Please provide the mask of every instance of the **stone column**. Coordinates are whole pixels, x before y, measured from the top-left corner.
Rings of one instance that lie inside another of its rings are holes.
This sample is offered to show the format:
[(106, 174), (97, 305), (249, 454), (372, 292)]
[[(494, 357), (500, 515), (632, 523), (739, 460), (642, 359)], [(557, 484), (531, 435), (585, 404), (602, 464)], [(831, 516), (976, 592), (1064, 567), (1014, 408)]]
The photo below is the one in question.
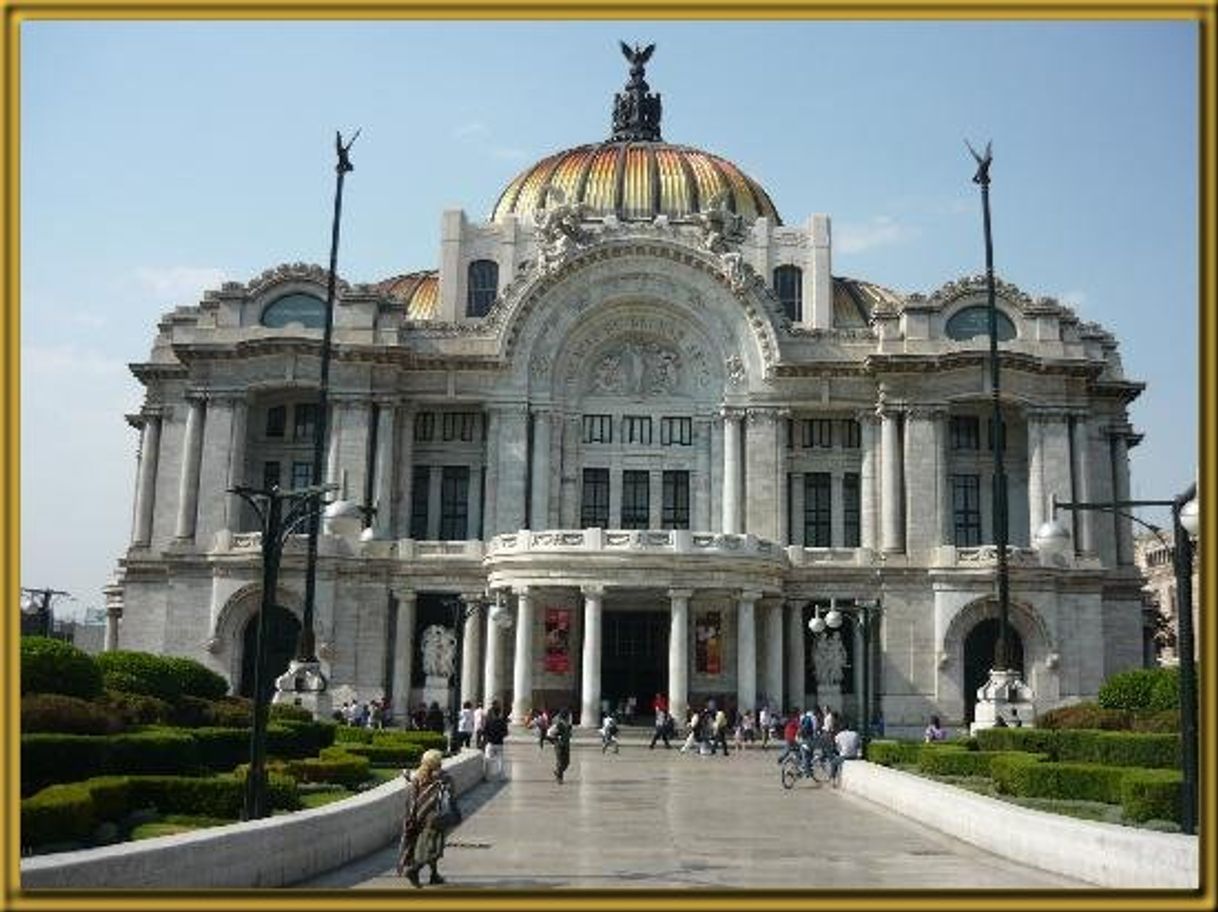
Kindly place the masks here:
[(844, 528), (844, 506), (843, 473), (833, 469), (830, 473), (830, 547), (842, 547), (845, 541)]
[[(1111, 451), (1114, 500), (1123, 501), (1130, 499), (1130, 479), (1128, 455), (1128, 435), (1130, 431), (1127, 425), (1113, 429)], [(1131, 521), (1123, 516), (1114, 514), (1117, 564), (1121, 566), (1132, 565), (1134, 556)]]
[(860, 426), (861, 464), (860, 469), (860, 547), (878, 551), (879, 545), (877, 506), (877, 495), (878, 491), (877, 476), (878, 448), (877, 419), (874, 412), (863, 412), (857, 416)]
[[(1072, 492), (1071, 479), (1070, 429), (1067, 416), (1060, 412), (1053, 412), (1047, 416), (1042, 426), (1043, 446), (1044, 453), (1043, 468), (1044, 520), (1051, 519), (1049, 506), (1051, 498), (1061, 503), (1070, 500)], [(1059, 518), (1069, 529), (1071, 520), (1067, 514), (1059, 512)], [(1037, 527), (1033, 526), (1033, 537)]]
[(392, 526), (396, 531), (399, 538), (409, 538), (410, 531), (413, 478), (414, 411), (410, 406), (398, 409), (400, 415), (397, 452), (393, 467), (396, 478), (395, 488), (398, 493), (395, 505)]
[(190, 399), (183, 448), (175, 537), (180, 540), (192, 540), (195, 534), (199, 489), (199, 479), (202, 451), (203, 428), (205, 417), (205, 404), (201, 398)]
[(484, 458), (487, 469), (486, 488), (486, 496), (483, 506), (483, 515), (484, 537), (488, 540), (499, 532), (497, 519), (498, 505), (498, 475), (500, 463), (500, 438), (502, 429), (501, 410), (492, 406), (487, 406), (484, 412), (484, 418), (487, 422), (487, 431)]
[(396, 443), (395, 435), (396, 407), (392, 401), (381, 401), (379, 405), (375, 472), (374, 477), (374, 504), (376, 511), (374, 518), (374, 533), (376, 538), (383, 540), (393, 538), (395, 530), (393, 502), (393, 487)]
[(737, 676), (737, 703), (739, 711), (756, 708), (756, 637), (754, 605), (761, 595), (760, 591), (741, 591), (738, 599)]
[(551, 430), (552, 420), (550, 411), (539, 411), (533, 412), (533, 453), (529, 526), (533, 529), (545, 529), (549, 527), (549, 515), (551, 472)]
[(340, 499), (349, 497), (348, 493), (343, 487), (344, 479), (341, 462), (341, 447), (344, 425), (348, 418), (347, 403), (331, 399), (328, 404), (328, 412), (326, 448), (326, 460), (323, 476), (325, 483), (340, 486), (336, 496)]
[(766, 653), (764, 673), (764, 697), (770, 706), (781, 706), (784, 701), (783, 686), (783, 608), (779, 601), (764, 603), (762, 607), (763, 625)]
[(938, 489), (937, 508), (938, 531), (937, 545), (950, 545), (954, 543), (954, 524), (953, 497), (950, 476), (950, 444), (949, 411), (945, 408), (937, 413), (935, 423), (935, 435), (937, 459), (937, 471), (936, 476)]
[(463, 630), (461, 678), (461, 690), (460, 699), (463, 705), (466, 701), (473, 703), (478, 701), (480, 688), (479, 671), (481, 666), (480, 629), (482, 618), (482, 593), (463, 594), (462, 599), (467, 609)]
[(467, 539), (474, 540), (481, 538), (480, 529), (482, 522), (482, 496), (483, 492), (482, 477), (485, 470), (483, 466), (476, 464), (470, 466), (470, 477), (468, 494), (467, 533)]
[[(1086, 412), (1074, 415), (1072, 440), (1073, 448), (1074, 486), (1070, 500), (1086, 502), (1091, 500), (1092, 492), (1088, 420)], [(1093, 529), (1094, 517), (1093, 511), (1079, 511), (1074, 514), (1073, 527), (1077, 530), (1076, 539), (1076, 551), (1081, 554), (1092, 554), (1095, 550)], [(1072, 525), (1070, 520), (1063, 518), (1063, 522), (1069, 529)]]
[(106, 628), (104, 638), (103, 650), (107, 652), (117, 651), (120, 647), (120, 622), (123, 612), (123, 589), (113, 577), (103, 589), (103, 594), (106, 601)]
[(406, 719), (410, 711), (409, 701), (413, 668), (414, 633), (416, 621), (416, 592), (410, 588), (397, 593), (397, 610), (394, 649), (393, 676), (393, 715), (400, 720)]
[(903, 485), (903, 470), (899, 428), (900, 414), (888, 407), (881, 414), (881, 492), (880, 505), (882, 513), (882, 549), (888, 553), (899, 553), (905, 551), (903, 506), (901, 494)]
[(785, 607), (786, 615), (786, 643), (787, 683), (785, 697), (787, 706), (771, 705), (771, 709), (777, 712), (784, 712), (788, 708), (802, 708), (805, 691), (805, 647), (804, 643), (805, 629), (802, 618), (803, 606), (802, 602), (787, 603)]
[(726, 408), (722, 410), (724, 441), (723, 445), (724, 461), (722, 499), (723, 510), (722, 521), (722, 532), (727, 533), (739, 533), (741, 529), (740, 492), (741, 484), (741, 412), (737, 409)]
[[(245, 467), (248, 430), (248, 402), (243, 396), (233, 400), (232, 423), (232, 433), (227, 478), (226, 490), (246, 484)], [(241, 531), (241, 520), (246, 504), (239, 496), (229, 493), (227, 497), (226, 512), (224, 523), (226, 529), (233, 531)]]
[(152, 535), (157, 471), (159, 458), (160, 436), (162, 417), (158, 414), (145, 415), (141, 436), (135, 516), (132, 540), (132, 545), (145, 547), (150, 544)]
[(522, 403), (497, 408), (497, 422), (499, 426), (496, 483), (495, 533), (512, 532), (524, 527), (525, 521), (525, 494), (528, 463), (527, 458), (527, 406)]
[(747, 450), (747, 470), (745, 474), (746, 502), (744, 531), (775, 542), (783, 540), (778, 516), (782, 503), (778, 479), (780, 470), (778, 429), (782, 416), (779, 410), (768, 408), (750, 408), (747, 413), (748, 423)]
[(517, 590), (518, 610), (516, 630), (512, 706), (511, 717), (516, 724), (523, 725), (528, 712), (532, 708), (533, 690), (533, 609), (531, 599), (531, 591), (529, 587), (522, 587)]
[[(906, 513), (906, 551), (924, 553), (940, 543), (941, 527), (941, 504), (946, 495), (946, 466), (940, 464), (939, 424), (942, 420), (943, 409), (933, 405), (920, 405), (906, 411), (903, 454)], [(887, 517), (890, 507), (886, 500), (884, 507)]]
[[(483, 699), (485, 708), (488, 712), (492, 703), (502, 697), (499, 683), (500, 669), (502, 665), (503, 649), (503, 638), (500, 627), (492, 619), (488, 610), (486, 620), (485, 640), (486, 644), (486, 658), (484, 667)], [(506, 713), (507, 708), (501, 701), (501, 705)]]
[(671, 589), (669, 593), (671, 604), (669, 649), (668, 658), (668, 688), (669, 710), (679, 730), (686, 717), (688, 709), (689, 629), (689, 604), (693, 590)]
[(696, 531), (713, 531), (711, 507), (711, 456), (712, 422), (702, 418), (694, 418), (695, 473), (691, 485), (691, 528)]
[(573, 529), (580, 527), (580, 499), (582, 495), (582, 481), (580, 461), (580, 452), (581, 430), (580, 417), (564, 415), (561, 420), (561, 479), (559, 497), (559, 525), (563, 528)]
[(604, 590), (599, 586), (585, 586), (581, 588), (584, 599), (582, 666), (582, 687), (580, 724), (582, 728), (593, 729), (600, 727), (602, 628), (603, 600)]
[(806, 495), (806, 473), (799, 472), (788, 476), (787, 483), (790, 501), (791, 544), (807, 547), (805, 521)]
[(1034, 542), (1037, 531), (1047, 519), (1046, 493), (1044, 484), (1045, 460), (1044, 434), (1045, 430), (1045, 416), (1040, 410), (1027, 410), (1026, 415), (1026, 423), (1028, 447), (1028, 502), (1030, 535), (1029, 540)]
[(662, 529), (663, 519), (663, 472), (659, 468), (648, 471), (649, 493), (649, 529)]
[(442, 477), (443, 467), (439, 465), (431, 465), (429, 476), (428, 507), (427, 540), (440, 541), (441, 512), (442, 500)]

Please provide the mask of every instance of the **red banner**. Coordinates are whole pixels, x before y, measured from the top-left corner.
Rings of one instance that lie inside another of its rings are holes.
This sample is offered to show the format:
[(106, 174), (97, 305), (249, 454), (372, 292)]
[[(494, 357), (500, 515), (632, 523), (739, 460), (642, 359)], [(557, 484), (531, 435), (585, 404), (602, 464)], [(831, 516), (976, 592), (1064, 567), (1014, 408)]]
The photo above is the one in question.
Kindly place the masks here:
[(712, 675), (720, 675), (722, 668), (721, 616), (719, 612), (707, 612), (698, 616), (695, 626), (695, 669), (697, 673)]
[(544, 667), (547, 672), (566, 674), (570, 669), (570, 651), (571, 611), (567, 609), (547, 609), (545, 615), (545, 646)]

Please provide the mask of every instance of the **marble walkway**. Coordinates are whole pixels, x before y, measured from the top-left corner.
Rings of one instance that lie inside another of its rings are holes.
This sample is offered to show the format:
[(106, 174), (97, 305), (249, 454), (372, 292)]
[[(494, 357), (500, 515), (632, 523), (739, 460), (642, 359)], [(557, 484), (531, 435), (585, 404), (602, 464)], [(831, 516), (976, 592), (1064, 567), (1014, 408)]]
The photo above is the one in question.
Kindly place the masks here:
[[(955, 890), (1088, 888), (1087, 884), (1007, 861), (915, 823), (847, 792), (801, 780), (790, 792), (780, 786), (773, 750), (749, 750), (729, 756), (701, 757), (628, 742), (617, 755), (591, 747), (575, 747), (564, 784), (554, 781), (552, 748), (518, 741), (507, 746), (510, 776), (507, 782), (482, 784), (461, 800), (466, 819), (454, 835), (440, 867), (449, 885), (430, 889), (482, 888), (530, 890), (557, 887), (602, 889), (751, 888), (874, 890), (881, 889)], [(415, 889), (393, 874), (395, 848), (391, 847), (300, 886), (314, 888)]]

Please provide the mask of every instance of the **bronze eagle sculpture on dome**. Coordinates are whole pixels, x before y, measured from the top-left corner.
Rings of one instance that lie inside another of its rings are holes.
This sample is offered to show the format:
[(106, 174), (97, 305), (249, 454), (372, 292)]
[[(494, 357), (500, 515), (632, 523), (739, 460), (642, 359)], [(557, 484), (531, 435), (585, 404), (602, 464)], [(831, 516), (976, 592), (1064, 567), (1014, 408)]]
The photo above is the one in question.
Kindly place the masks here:
[(649, 60), (655, 48), (654, 42), (641, 51), (637, 44), (632, 48), (623, 41), (619, 41), (623, 55), (632, 63), (632, 68), (644, 66)]

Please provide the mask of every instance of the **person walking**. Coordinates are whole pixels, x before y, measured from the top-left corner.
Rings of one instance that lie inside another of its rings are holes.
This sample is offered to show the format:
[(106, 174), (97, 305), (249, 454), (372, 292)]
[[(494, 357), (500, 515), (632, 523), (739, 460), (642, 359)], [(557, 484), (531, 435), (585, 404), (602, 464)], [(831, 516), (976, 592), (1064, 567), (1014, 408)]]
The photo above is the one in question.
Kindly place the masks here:
[(761, 740), (761, 747), (763, 750), (767, 748), (771, 737), (771, 726), (773, 724), (768, 704), (764, 704), (759, 711), (758, 716), (758, 726), (760, 730)]
[(691, 710), (690, 716), (687, 722), (687, 736), (683, 745), (680, 749), (681, 754), (693, 749), (698, 739), (700, 721), (698, 710)]
[(672, 726), (671, 717), (666, 708), (657, 708), (655, 715), (655, 729), (649, 746), (650, 750), (655, 748), (657, 740), (663, 740), (665, 749), (670, 749), (671, 745), (669, 742)]
[(722, 746), (723, 756), (727, 758), (729, 751), (727, 740), (728, 722), (726, 713), (720, 708), (714, 715), (711, 730), (711, 756), (715, 754), (717, 747)]
[(473, 738), (475, 722), (474, 717), (474, 710), (471, 701), (465, 701), (458, 715), (458, 726), (459, 748), (463, 749), (470, 746)]
[(616, 721), (612, 714), (608, 714), (603, 717), (602, 726), (600, 732), (602, 740), (602, 754), (606, 753), (609, 747), (613, 748), (615, 754), (619, 753), (619, 744), (617, 736), (618, 732), (618, 726)]
[(547, 732), (552, 722), (547, 711), (544, 707), (539, 710), (532, 713), (528, 723), (528, 727), (533, 727), (537, 731), (538, 737), (538, 744), (539, 750), (543, 749), (548, 737)]
[(571, 727), (569, 711), (564, 708), (558, 715), (546, 734), (554, 745), (555, 753), (555, 765), (554, 774), (557, 782), (561, 784), (564, 779), (564, 774), (570, 763), (570, 751)]
[(483, 750), (485, 743), (485, 736), (486, 712), (483, 704), (479, 701), (474, 710), (474, 743), (477, 750)]
[(503, 757), (504, 741), (508, 733), (507, 724), (501, 713), (498, 702), (492, 704), (484, 730), (485, 745), (484, 752), (484, 775), (487, 780), (492, 780), (491, 769), (495, 770), (493, 780), (501, 780), (505, 778)]
[(405, 803), (396, 869), (398, 876), (405, 876), (417, 889), (422, 886), (418, 875), (423, 867), (430, 867), (429, 885), (443, 884), (446, 880), (438, 873), (438, 863), (444, 852), (445, 831), (439, 818), (447, 803), (455, 802), (452, 780), (441, 769), (442, 755), (439, 750), (431, 749), (423, 753), (417, 768), (413, 773), (403, 769), (402, 774), (407, 780)]

